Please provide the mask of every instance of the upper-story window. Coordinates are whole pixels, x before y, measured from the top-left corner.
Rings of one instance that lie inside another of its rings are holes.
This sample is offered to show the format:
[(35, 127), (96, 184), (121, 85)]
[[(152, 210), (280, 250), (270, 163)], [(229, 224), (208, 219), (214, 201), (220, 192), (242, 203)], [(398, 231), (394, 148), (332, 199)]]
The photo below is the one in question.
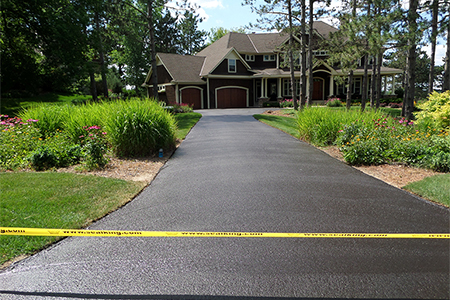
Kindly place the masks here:
[(275, 61), (276, 59), (276, 55), (274, 54), (270, 54), (268, 55), (264, 55), (263, 61)]
[(237, 70), (236, 63), (236, 59), (228, 59), (228, 72), (231, 73), (236, 73), (236, 68)]
[(255, 56), (253, 55), (246, 54), (245, 56), (245, 60), (247, 61), (251, 61), (251, 62), (255, 61)]

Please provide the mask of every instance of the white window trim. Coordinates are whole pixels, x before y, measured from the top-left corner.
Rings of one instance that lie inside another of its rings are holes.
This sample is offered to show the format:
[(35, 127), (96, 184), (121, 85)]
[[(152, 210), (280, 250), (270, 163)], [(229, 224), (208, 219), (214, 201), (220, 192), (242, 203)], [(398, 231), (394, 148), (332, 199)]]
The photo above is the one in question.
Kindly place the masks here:
[(269, 62), (276, 61), (276, 55), (274, 54), (267, 54), (263, 56), (263, 61), (265, 62)]
[(254, 62), (255, 60), (255, 55), (246, 54), (245, 59), (247, 61), (249, 61)]
[[(236, 73), (237, 71), (237, 60), (235, 59), (228, 59), (228, 73)], [(233, 66), (233, 64), (230, 64), (231, 61), (234, 61), (234, 65), (234, 70), (231, 70), (230, 67)]]

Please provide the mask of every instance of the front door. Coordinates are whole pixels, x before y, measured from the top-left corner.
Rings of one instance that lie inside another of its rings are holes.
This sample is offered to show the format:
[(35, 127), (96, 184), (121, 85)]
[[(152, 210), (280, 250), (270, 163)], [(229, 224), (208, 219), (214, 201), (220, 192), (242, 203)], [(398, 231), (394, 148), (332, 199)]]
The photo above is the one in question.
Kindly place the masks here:
[(318, 78), (314, 78), (313, 83), (313, 95), (312, 100), (323, 100), (323, 79)]

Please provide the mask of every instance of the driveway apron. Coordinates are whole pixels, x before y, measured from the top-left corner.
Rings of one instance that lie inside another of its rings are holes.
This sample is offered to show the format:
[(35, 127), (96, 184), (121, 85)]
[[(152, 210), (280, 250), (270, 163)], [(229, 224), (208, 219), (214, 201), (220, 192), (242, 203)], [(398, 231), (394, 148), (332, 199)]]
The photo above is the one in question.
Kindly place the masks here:
[[(0, 273), (0, 295), (2, 299), (66, 298), (133, 299), (265, 299), (282, 298), (315, 299), (335, 298), (424, 299), (449, 299), (449, 240), (388, 239), (222, 238), (148, 238), (126, 237), (114, 238), (70, 237)], [(134, 201), (92, 225), (89, 229), (187, 231), (301, 232), (382, 233), (449, 233), (449, 210), (421, 199), (367, 175), (278, 130), (257, 121), (251, 116), (262, 109), (201, 110), (203, 116), (155, 179)]]

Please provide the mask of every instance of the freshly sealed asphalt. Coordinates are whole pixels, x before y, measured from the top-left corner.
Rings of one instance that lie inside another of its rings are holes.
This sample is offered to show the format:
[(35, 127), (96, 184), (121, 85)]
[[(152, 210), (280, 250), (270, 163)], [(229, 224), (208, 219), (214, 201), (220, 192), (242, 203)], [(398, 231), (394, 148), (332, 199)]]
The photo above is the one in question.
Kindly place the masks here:
[[(450, 299), (450, 240), (400, 239), (309, 239), (287, 238), (150, 238), (122, 237), (118, 238), (72, 237), (0, 272), (0, 299), (327, 299), (368, 298), (391, 299)], [(203, 117), (151, 184), (134, 201), (92, 225), (89, 229), (181, 231), (309, 232), (381, 233), (449, 233), (449, 210), (416, 197), (373, 178), (282, 132), (256, 121), (252, 116), (262, 109), (202, 110)]]

